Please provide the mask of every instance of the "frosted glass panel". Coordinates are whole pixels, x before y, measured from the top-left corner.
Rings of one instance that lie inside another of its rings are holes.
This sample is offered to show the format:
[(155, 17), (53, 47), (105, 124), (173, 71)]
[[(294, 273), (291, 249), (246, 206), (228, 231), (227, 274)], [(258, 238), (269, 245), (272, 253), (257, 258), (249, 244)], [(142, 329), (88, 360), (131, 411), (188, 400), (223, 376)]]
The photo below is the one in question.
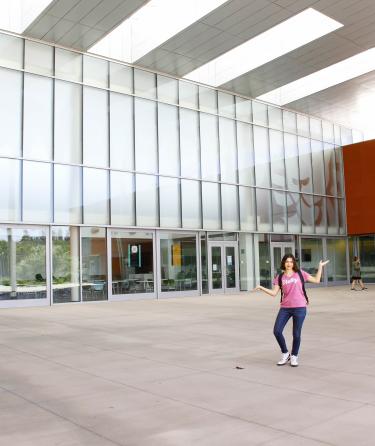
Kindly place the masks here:
[(228, 182), (237, 183), (237, 164), (236, 141), (236, 134), (235, 121), (225, 118), (220, 117), (219, 120), (220, 155), (221, 177), (221, 181)]
[(177, 107), (160, 103), (158, 103), (158, 128), (159, 150), (159, 173), (164, 174), (177, 176), (180, 175), (179, 144), (179, 132), (178, 111)]
[(314, 196), (314, 208), (315, 228), (315, 232), (318, 234), (323, 234), (327, 233), (326, 222), (326, 201), (325, 197), (319, 196)]
[(247, 122), (251, 122), (252, 120), (252, 104), (250, 100), (246, 99), (237, 96), (235, 97), (236, 101), (236, 118), (243, 121)]
[(304, 136), (308, 137), (310, 136), (309, 123), (309, 118), (306, 116), (297, 114), (297, 130), (298, 134)]
[(217, 91), (213, 89), (208, 88), (201, 86), (199, 86), (199, 107), (201, 111), (204, 111), (213, 113), (217, 113)]
[(83, 82), (86, 84), (99, 87), (106, 88), (108, 87), (108, 61), (101, 59), (85, 55), (83, 58)]
[(256, 221), (255, 198), (255, 189), (247, 187), (240, 186), (239, 189), (240, 211), (240, 230), (249, 230), (251, 231), (256, 230)]
[(281, 130), (283, 129), (283, 121), (282, 110), (279, 108), (268, 106), (268, 111), (269, 127)]
[(153, 73), (140, 70), (134, 68), (134, 90), (135, 94), (141, 96), (149, 98), (156, 99), (156, 75)]
[(322, 123), (320, 120), (310, 117), (310, 137), (314, 139), (321, 140), (323, 139), (322, 128)]
[(353, 140), (352, 134), (352, 130), (344, 127), (341, 127), (341, 143), (343, 146), (347, 145), (352, 144)]
[(339, 232), (338, 221), (338, 206), (337, 199), (332, 197), (327, 197), (326, 199), (327, 221), (327, 225), (328, 233), (331, 234), (338, 234)]
[(55, 119), (54, 142), (54, 155), (55, 161), (70, 163), (82, 163), (82, 86), (56, 80), (55, 83)]
[(20, 161), (9, 159), (0, 159), (0, 188), (1, 192), (0, 197), (0, 219), (3, 221), (19, 221), (21, 214), (21, 197), (20, 190), (21, 186), (20, 179)]
[(82, 80), (82, 55), (78, 53), (73, 52), (58, 48), (55, 48), (55, 76), (65, 80), (81, 82)]
[(219, 114), (230, 118), (235, 118), (235, 107), (234, 96), (223, 92), (218, 91), (218, 106)]
[(255, 185), (254, 170), (254, 162), (253, 131), (252, 126), (248, 124), (237, 121), (237, 137), (238, 159), (238, 169), (239, 183), (245, 185)]
[(298, 152), (297, 137), (294, 135), (284, 133), (284, 149), (285, 157), (286, 179), (286, 186), (288, 190), (293, 191), (299, 191), (299, 171)]
[(322, 121), (323, 140), (324, 140), (325, 142), (334, 143), (334, 131), (333, 124), (329, 122), (325, 121)]
[(257, 216), (257, 230), (263, 232), (268, 232), (272, 231), (272, 227), (271, 204), (271, 191), (262, 189), (256, 189)]
[(180, 192), (179, 179), (175, 178), (159, 177), (160, 209), (160, 227), (181, 227), (180, 210)]
[(287, 203), (287, 208), (288, 228), (288, 232), (297, 233), (301, 233), (301, 220), (300, 199), (300, 195), (295, 193), (286, 193)]
[(342, 155), (342, 151), (341, 147), (335, 149), (336, 170), (337, 191), (337, 195), (340, 197), (344, 197), (344, 185), (343, 168), (344, 170)]
[(114, 225), (135, 226), (135, 205), (134, 182), (134, 174), (123, 172), (111, 171), (110, 175), (111, 185), (111, 224)]
[(285, 110), (283, 110), (283, 128), (285, 132), (297, 133), (297, 129), (296, 114), (292, 112)]
[(299, 160), (300, 176), (300, 186), (302, 192), (312, 192), (313, 188), (312, 187), (312, 176), (311, 157), (311, 153), (310, 140), (302, 137), (298, 137)]
[(345, 234), (346, 230), (346, 217), (345, 204), (345, 200), (343, 199), (338, 199), (339, 220), (339, 230), (340, 234)]
[(283, 135), (280, 131), (270, 130), (269, 132), (270, 146), (271, 168), (271, 181), (272, 187), (276, 188), (285, 189), (285, 167), (284, 152)]
[(4, 34), (0, 34), (0, 65), (11, 68), (18, 69), (23, 69), (23, 39), (8, 35)]
[(326, 195), (332, 195), (336, 196), (337, 194), (336, 172), (335, 159), (335, 153), (334, 146), (325, 142), (324, 147), (324, 155), (325, 173), (325, 177)]
[(284, 192), (278, 191), (272, 191), (272, 208), (273, 214), (272, 218), (273, 222), (273, 231), (281, 233), (287, 232), (287, 222), (286, 197)]
[(17, 157), (21, 156), (21, 139), (22, 117), (22, 73), (6, 69), (0, 68), (0, 121), (1, 125), (0, 146), (0, 155), (5, 156), (12, 156)]
[(253, 122), (256, 124), (260, 124), (266, 126), (268, 125), (267, 105), (264, 104), (259, 102), (253, 101), (252, 104), (253, 118)]
[(135, 166), (137, 171), (152, 172), (157, 172), (157, 129), (156, 106), (155, 102), (137, 98), (135, 98), (135, 133), (136, 161)]
[(25, 74), (24, 85), (24, 136), (23, 140), (24, 154), (24, 158), (32, 158), (44, 160), (52, 160), (53, 122), (53, 80), (48, 78), (29, 74)]
[(108, 171), (99, 169), (83, 168), (83, 201), (84, 209), (83, 207), (84, 223), (87, 224), (109, 224), (108, 211), (109, 194), (108, 187)]
[(54, 223), (75, 224), (82, 223), (82, 168), (77, 166), (70, 166), (54, 164)]
[(49, 45), (41, 44), (36, 42), (25, 40), (25, 70), (33, 72), (33, 73), (51, 76), (53, 75), (53, 47)]
[(200, 113), (200, 132), (201, 142), (202, 178), (206, 179), (215, 180), (219, 180), (219, 158), (218, 135), (218, 128), (217, 117), (210, 114)]
[(174, 104), (178, 104), (178, 81), (175, 79), (159, 75), (157, 77), (157, 90), (158, 100), (168, 102)]
[(313, 188), (315, 194), (325, 194), (324, 162), (323, 149), (323, 142), (315, 140), (311, 140), (312, 159), (313, 175)]
[(51, 191), (51, 183), (52, 179), (51, 172), (51, 165), (46, 163), (30, 162), (24, 160), (23, 167), (23, 221), (28, 222), (42, 222), (44, 223), (52, 221), (52, 211), (51, 206), (52, 202)]
[(253, 126), (254, 135), (255, 171), (256, 185), (264, 187), (270, 187), (270, 156), (269, 152), (268, 131), (266, 128), (255, 126)]
[(181, 175), (186, 177), (199, 178), (200, 176), (200, 153), (199, 130), (199, 119), (198, 112), (191, 110), (180, 108), (180, 143), (181, 165)]
[(88, 87), (84, 87), (83, 94), (83, 160), (84, 164), (100, 167), (108, 167), (109, 163), (108, 110), (108, 92), (104, 90)]
[(110, 89), (113, 90), (124, 93), (128, 93), (133, 94), (133, 68), (128, 66), (110, 62)]
[(179, 104), (182, 106), (198, 109), (198, 85), (192, 83), (186, 82), (180, 80), (179, 83)]
[(203, 227), (206, 229), (221, 229), (221, 212), (220, 201), (219, 184), (202, 182), (202, 198), (203, 220)]
[(201, 197), (200, 184), (198, 181), (186, 180), (182, 179), (181, 182), (182, 206), (182, 226), (185, 228), (202, 228), (201, 219)]
[(311, 195), (301, 195), (301, 216), (302, 228), (302, 232), (307, 233), (313, 233), (314, 231), (314, 207), (313, 196)]
[(136, 177), (136, 224), (139, 226), (150, 226), (154, 227), (159, 225), (158, 210), (157, 185), (157, 177), (150, 175), (138, 175)]
[(232, 230), (238, 230), (239, 228), (238, 198), (237, 191), (237, 186), (228, 185), (222, 184), (221, 187), (222, 213), (222, 223), (223, 229)]
[(133, 109), (133, 97), (122, 94), (110, 92), (110, 159), (111, 167), (117, 169), (130, 170), (134, 170), (134, 132)]

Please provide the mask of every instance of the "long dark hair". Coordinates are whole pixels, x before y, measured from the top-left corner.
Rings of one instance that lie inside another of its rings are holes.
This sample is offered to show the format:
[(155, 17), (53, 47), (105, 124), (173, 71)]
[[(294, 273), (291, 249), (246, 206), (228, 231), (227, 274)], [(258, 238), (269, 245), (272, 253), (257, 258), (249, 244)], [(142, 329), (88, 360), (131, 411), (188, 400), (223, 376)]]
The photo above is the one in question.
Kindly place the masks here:
[(290, 253), (286, 254), (285, 254), (281, 261), (280, 269), (283, 271), (285, 271), (285, 263), (287, 259), (292, 259), (293, 263), (293, 271), (296, 272), (300, 269), (299, 268), (296, 259), (294, 255)]

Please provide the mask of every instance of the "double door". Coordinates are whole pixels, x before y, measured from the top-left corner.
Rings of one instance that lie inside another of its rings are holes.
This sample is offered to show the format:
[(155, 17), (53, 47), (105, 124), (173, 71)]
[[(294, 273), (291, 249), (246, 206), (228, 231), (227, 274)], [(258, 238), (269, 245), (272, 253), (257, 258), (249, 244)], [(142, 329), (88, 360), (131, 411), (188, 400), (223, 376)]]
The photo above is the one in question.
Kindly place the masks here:
[(295, 248), (294, 243), (288, 242), (280, 242), (278, 243), (271, 243), (271, 277), (274, 278), (277, 274), (281, 273), (280, 264), (281, 266), (281, 261), (285, 254), (291, 254), (295, 255)]
[(235, 293), (239, 292), (239, 279), (238, 256), (238, 247), (237, 243), (231, 242), (212, 242), (208, 244), (209, 286), (209, 292), (212, 294)]

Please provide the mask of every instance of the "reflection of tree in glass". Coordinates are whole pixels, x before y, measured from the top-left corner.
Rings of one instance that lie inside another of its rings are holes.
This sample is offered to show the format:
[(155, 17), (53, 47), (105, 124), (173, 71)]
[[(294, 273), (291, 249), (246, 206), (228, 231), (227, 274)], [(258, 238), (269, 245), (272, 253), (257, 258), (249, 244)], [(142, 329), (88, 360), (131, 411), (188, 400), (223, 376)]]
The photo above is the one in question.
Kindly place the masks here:
[(36, 274), (41, 274), (45, 281), (46, 272), (45, 257), (46, 253), (45, 248), (45, 237), (32, 237), (25, 235), (16, 244), (16, 275), (18, 284), (24, 284), (37, 282), (35, 278)]
[(70, 244), (69, 240), (59, 239), (53, 239), (53, 284), (59, 284), (63, 283), (70, 282), (71, 270), (71, 263)]

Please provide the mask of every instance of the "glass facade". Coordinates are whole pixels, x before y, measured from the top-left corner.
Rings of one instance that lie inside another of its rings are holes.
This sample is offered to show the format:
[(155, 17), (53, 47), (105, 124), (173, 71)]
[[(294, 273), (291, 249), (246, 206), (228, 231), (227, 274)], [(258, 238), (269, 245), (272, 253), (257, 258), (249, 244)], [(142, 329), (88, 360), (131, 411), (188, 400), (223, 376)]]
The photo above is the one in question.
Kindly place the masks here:
[[(259, 252), (254, 238), (251, 255), (259, 256), (259, 265), (252, 266), (255, 276), (259, 268), (262, 283), (267, 284), (268, 233), (280, 233), (337, 236), (346, 234), (343, 168), (341, 142), (351, 140), (351, 130), (310, 117), (186, 81), (163, 76), (126, 65), (0, 33), (0, 121), (3, 127), (0, 142), (0, 224), (5, 225), (51, 225), (50, 252), (52, 302), (65, 302), (107, 299), (109, 295), (142, 294), (169, 291), (207, 291), (208, 264), (206, 231), (237, 231), (241, 233), (259, 233)], [(136, 268), (126, 255), (132, 248), (133, 230), (142, 256), (141, 265)], [(5, 238), (7, 252), (2, 281), (9, 282), (10, 254), (13, 244)], [(169, 230), (167, 238), (162, 235), (154, 253), (155, 230)], [(107, 247), (107, 227), (120, 230)], [(153, 263), (160, 253), (160, 271), (156, 271)], [(181, 250), (180, 265), (175, 264), (177, 247)], [(341, 280), (343, 273), (335, 273), (332, 280)], [(32, 271), (37, 274), (46, 279), (46, 271)], [(108, 288), (108, 276), (112, 278), (112, 287)]]

